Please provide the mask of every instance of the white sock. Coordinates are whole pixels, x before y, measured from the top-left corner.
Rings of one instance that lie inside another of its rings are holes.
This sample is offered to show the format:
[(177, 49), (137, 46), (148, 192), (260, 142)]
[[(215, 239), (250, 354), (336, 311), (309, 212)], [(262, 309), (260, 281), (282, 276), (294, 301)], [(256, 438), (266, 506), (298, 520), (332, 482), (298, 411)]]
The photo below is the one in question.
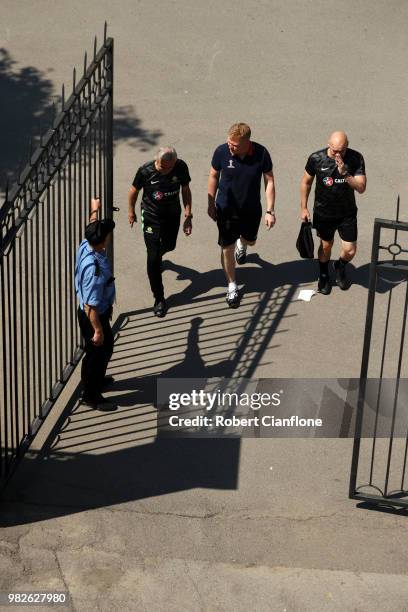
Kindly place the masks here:
[(236, 242), (238, 249), (242, 249), (246, 250), (247, 246), (246, 244), (244, 245), (241, 240), (242, 239), (238, 238), (237, 243)]
[(237, 285), (235, 281), (228, 283), (228, 292), (230, 293), (236, 290), (237, 290)]

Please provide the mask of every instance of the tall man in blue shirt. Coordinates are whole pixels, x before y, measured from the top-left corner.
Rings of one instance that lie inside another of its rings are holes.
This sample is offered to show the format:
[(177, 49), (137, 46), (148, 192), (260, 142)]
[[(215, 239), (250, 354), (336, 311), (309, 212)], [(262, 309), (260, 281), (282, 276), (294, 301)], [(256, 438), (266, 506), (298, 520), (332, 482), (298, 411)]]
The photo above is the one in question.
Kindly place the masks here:
[(106, 377), (106, 370), (113, 351), (114, 340), (110, 322), (115, 294), (115, 285), (110, 264), (106, 252), (106, 247), (116, 223), (111, 219), (97, 220), (98, 212), (101, 206), (100, 199), (93, 199), (91, 203), (91, 211), (90, 222), (85, 229), (85, 238), (81, 243), (77, 252), (75, 275), (75, 287), (79, 302), (78, 313), (78, 321), (83, 336), (85, 353), (82, 363), (81, 375), (83, 387), (82, 403), (99, 410), (115, 410), (116, 406), (103, 397), (102, 392), (103, 388), (113, 381), (112, 377)]
[(218, 243), (221, 247), (221, 260), (228, 284), (226, 300), (230, 307), (235, 308), (239, 306), (240, 297), (235, 278), (235, 261), (240, 265), (245, 263), (247, 246), (255, 244), (262, 215), (260, 188), (262, 176), (264, 177), (266, 202), (265, 223), (268, 230), (275, 225), (275, 189), (272, 160), (269, 153), (265, 147), (250, 140), (251, 130), (246, 123), (236, 123), (229, 128), (227, 143), (219, 146), (213, 154), (208, 183), (208, 214), (217, 224), (219, 232)]

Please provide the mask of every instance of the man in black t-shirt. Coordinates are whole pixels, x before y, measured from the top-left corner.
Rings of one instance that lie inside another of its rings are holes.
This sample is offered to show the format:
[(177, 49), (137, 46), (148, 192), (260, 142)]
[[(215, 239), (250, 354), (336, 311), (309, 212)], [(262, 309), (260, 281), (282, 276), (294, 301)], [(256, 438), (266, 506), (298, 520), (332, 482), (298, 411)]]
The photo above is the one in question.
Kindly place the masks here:
[(180, 187), (184, 207), (185, 217), (183, 228), (185, 235), (190, 236), (192, 229), (192, 216), (191, 212), (192, 200), (189, 184), (191, 180), (187, 164), (177, 157), (177, 153), (173, 147), (164, 147), (159, 149), (155, 159), (143, 165), (138, 169), (128, 196), (128, 218), (131, 228), (136, 221), (135, 207), (139, 191), (143, 190), (141, 209), (142, 229), (147, 250), (147, 271), (152, 292), (155, 300), (153, 309), (155, 316), (164, 317), (167, 311), (162, 280), (162, 255), (175, 249), (180, 223), (181, 210), (180, 201)]
[(327, 295), (331, 292), (331, 283), (328, 269), (335, 232), (338, 231), (341, 239), (341, 250), (339, 259), (334, 263), (337, 285), (344, 290), (349, 289), (350, 283), (346, 276), (346, 266), (353, 258), (356, 252), (357, 244), (357, 209), (354, 192), (364, 193), (366, 186), (365, 163), (362, 155), (358, 152), (349, 148), (346, 134), (341, 131), (335, 131), (329, 138), (328, 147), (314, 153), (309, 156), (301, 182), (301, 221), (310, 221), (310, 213), (307, 206), (308, 199), (314, 178), (316, 177), (316, 183), (313, 216), (313, 226), (317, 231), (320, 241), (318, 253), (319, 265), (319, 274), (318, 289), (322, 294)]

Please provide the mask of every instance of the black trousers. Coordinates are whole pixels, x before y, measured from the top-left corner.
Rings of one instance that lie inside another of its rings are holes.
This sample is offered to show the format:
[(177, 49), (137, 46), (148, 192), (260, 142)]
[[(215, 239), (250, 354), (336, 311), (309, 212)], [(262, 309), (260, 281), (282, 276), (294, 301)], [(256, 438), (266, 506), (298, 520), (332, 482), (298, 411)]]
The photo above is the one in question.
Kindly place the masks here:
[(164, 297), (164, 290), (162, 280), (162, 256), (167, 252), (175, 250), (180, 223), (180, 210), (159, 222), (155, 219), (149, 218), (147, 214), (144, 215), (143, 226), (144, 238), (147, 250), (147, 272), (152, 292), (156, 300), (162, 300)]
[(81, 377), (83, 386), (83, 396), (88, 400), (96, 400), (99, 398), (103, 388), (103, 382), (108, 364), (113, 352), (114, 339), (110, 323), (112, 309), (110, 308), (104, 313), (99, 315), (100, 320), (104, 335), (104, 343), (100, 346), (95, 346), (92, 341), (94, 330), (92, 325), (84, 311), (79, 306), (78, 311), (78, 321), (83, 337), (85, 354), (82, 361)]

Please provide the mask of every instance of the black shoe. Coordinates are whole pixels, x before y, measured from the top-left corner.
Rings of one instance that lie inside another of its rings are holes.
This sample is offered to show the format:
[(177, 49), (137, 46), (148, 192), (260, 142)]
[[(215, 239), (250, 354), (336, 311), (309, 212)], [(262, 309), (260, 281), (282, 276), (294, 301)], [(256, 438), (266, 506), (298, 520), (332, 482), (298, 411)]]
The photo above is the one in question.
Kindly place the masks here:
[(320, 274), (319, 276), (318, 285), (318, 292), (319, 292), (324, 295), (329, 295), (331, 292), (332, 287), (329, 275)]
[(336, 275), (336, 283), (338, 287), (342, 290), (347, 290), (349, 289), (351, 285), (351, 281), (347, 278), (344, 265), (342, 266), (337, 260), (334, 264), (335, 271)]
[(113, 411), (117, 410), (117, 406), (101, 395), (96, 398), (88, 398), (84, 395), (81, 399), (82, 404), (96, 410), (103, 411)]
[(240, 303), (240, 297), (238, 288), (230, 292), (229, 290), (227, 293), (226, 298), (227, 303), (230, 308), (238, 308), (238, 307)]
[(154, 315), (160, 318), (162, 318), (166, 315), (167, 309), (166, 301), (163, 297), (160, 301), (156, 299), (153, 308)]
[(103, 388), (105, 389), (111, 386), (115, 382), (115, 378), (112, 376), (108, 375), (104, 377), (103, 382)]

